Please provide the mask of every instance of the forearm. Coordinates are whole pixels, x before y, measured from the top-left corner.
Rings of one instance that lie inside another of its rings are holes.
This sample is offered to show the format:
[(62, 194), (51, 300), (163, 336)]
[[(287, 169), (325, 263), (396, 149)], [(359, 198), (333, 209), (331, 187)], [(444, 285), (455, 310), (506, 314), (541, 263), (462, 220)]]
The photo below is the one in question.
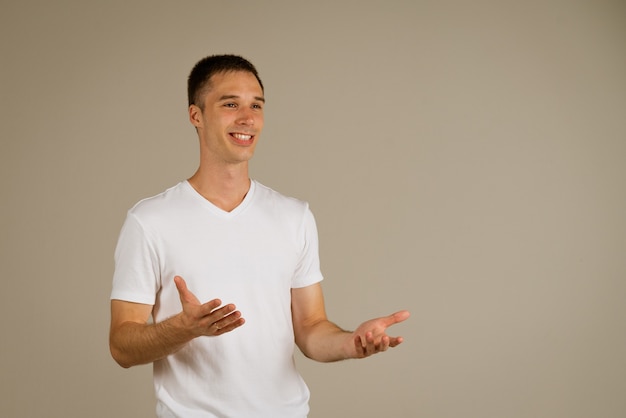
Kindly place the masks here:
[(305, 356), (314, 360), (322, 362), (331, 362), (354, 358), (354, 351), (353, 334), (340, 328), (335, 324), (327, 320), (323, 320), (308, 326), (298, 332), (296, 338), (297, 344)]
[(180, 318), (176, 316), (156, 324), (145, 324), (129, 321), (120, 324), (110, 335), (110, 344), (111, 354), (118, 364), (126, 368), (137, 365), (150, 363), (163, 358), (179, 350), (187, 343), (195, 337), (190, 330), (183, 327)]

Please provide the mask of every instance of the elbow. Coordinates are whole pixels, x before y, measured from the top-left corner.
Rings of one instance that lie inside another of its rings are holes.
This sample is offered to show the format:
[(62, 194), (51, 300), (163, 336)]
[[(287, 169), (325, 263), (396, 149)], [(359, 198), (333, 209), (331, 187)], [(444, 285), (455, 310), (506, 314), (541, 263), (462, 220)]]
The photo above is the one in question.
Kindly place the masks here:
[(313, 348), (309, 346), (310, 338), (306, 338), (310, 335), (301, 328), (295, 327), (294, 330), (294, 341), (296, 345), (302, 354), (306, 357), (310, 359), (315, 360), (314, 356), (311, 350)]
[(124, 359), (114, 357), (114, 359), (118, 365), (125, 369), (127, 369), (135, 365), (131, 363), (123, 360)]
[(304, 343), (298, 339), (297, 338), (295, 342), (301, 353), (307, 358), (312, 359), (310, 360), (315, 360), (314, 356), (312, 355), (310, 351)]
[(111, 345), (110, 346), (110, 352), (112, 357), (118, 365), (122, 367), (123, 368), (127, 369), (133, 366), (135, 364), (133, 364), (126, 358), (125, 357), (122, 352)]
[(117, 364), (121, 366), (122, 368), (127, 369), (133, 366), (129, 363), (125, 363), (116, 359)]
[(310, 333), (296, 333), (295, 342), (301, 353), (307, 358), (314, 361), (321, 362), (327, 362), (324, 355), (324, 349), (323, 344), (316, 340), (315, 336)]
[(124, 350), (117, 344), (115, 342), (113, 338), (110, 338), (109, 345), (110, 354), (117, 364), (123, 368), (127, 369), (135, 365), (136, 365), (131, 359), (128, 355), (125, 350)]

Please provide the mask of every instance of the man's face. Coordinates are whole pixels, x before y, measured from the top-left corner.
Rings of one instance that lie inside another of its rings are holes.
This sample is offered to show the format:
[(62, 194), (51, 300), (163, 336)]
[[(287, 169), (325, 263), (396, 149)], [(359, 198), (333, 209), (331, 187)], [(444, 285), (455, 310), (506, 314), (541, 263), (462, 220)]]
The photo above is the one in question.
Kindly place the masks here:
[(189, 110), (191, 122), (198, 130), (203, 158), (209, 158), (213, 163), (236, 164), (248, 161), (253, 156), (256, 143), (263, 127), (263, 113), (264, 99), (263, 92), (259, 83), (254, 75), (248, 72), (237, 71), (215, 74), (211, 77), (208, 89), (204, 97), (204, 107), (202, 111), (198, 106), (192, 105)]

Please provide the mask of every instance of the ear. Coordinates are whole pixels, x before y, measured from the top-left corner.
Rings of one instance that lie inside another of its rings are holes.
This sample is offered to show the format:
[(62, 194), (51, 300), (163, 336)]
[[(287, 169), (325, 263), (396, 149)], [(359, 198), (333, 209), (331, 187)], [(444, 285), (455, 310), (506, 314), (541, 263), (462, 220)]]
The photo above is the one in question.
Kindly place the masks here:
[(202, 111), (198, 106), (194, 105), (190, 105), (188, 110), (189, 114), (189, 120), (191, 124), (198, 128), (202, 126)]

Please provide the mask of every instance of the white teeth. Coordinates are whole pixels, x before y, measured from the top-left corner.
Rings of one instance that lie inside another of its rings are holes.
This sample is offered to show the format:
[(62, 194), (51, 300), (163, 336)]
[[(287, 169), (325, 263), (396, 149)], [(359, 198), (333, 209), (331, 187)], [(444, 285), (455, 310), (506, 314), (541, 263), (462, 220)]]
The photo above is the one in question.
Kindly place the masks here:
[(231, 134), (236, 138), (240, 140), (246, 140), (246, 141), (251, 139), (252, 137), (251, 135), (247, 135), (235, 133)]

